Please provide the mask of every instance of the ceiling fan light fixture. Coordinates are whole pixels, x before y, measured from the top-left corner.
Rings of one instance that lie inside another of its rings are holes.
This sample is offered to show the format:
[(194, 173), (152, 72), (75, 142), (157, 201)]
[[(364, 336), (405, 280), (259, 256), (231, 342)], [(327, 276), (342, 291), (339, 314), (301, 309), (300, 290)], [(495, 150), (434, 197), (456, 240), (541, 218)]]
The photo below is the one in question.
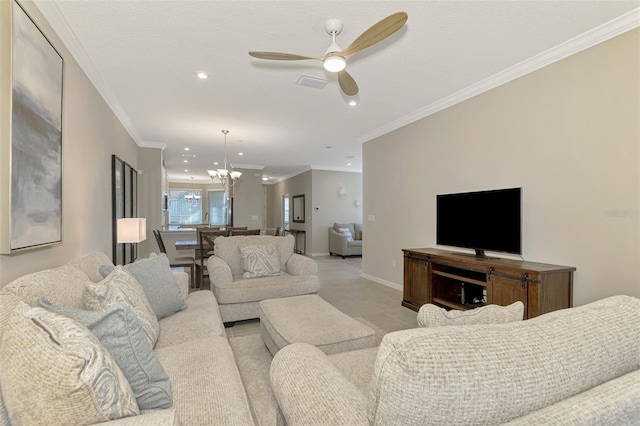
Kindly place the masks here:
[(341, 56), (330, 56), (324, 60), (323, 65), (325, 70), (336, 73), (341, 71), (345, 69), (346, 65), (345, 59)]

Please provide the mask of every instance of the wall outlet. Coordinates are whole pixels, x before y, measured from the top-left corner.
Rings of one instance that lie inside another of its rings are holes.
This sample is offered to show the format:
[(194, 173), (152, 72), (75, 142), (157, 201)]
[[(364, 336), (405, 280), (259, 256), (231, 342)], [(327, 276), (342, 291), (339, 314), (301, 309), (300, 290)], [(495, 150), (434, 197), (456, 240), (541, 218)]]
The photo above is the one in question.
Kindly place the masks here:
[(368, 219), (367, 217), (368, 222), (375, 222), (375, 215), (368, 215)]

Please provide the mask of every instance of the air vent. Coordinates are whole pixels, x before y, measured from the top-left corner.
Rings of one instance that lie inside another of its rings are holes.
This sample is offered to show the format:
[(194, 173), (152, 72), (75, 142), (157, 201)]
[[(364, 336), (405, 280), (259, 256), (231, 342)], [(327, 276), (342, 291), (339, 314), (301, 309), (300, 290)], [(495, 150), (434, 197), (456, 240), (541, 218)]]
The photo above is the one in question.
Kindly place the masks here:
[(313, 88), (322, 89), (327, 85), (328, 81), (327, 79), (320, 77), (313, 76), (301, 74), (295, 83), (299, 85)]

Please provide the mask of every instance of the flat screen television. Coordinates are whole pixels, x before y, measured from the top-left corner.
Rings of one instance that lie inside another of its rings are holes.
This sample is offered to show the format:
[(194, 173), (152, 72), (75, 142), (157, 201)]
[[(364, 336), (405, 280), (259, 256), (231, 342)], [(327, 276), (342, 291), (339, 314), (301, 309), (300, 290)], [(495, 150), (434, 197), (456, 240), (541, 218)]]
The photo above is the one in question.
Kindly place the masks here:
[(474, 249), (477, 256), (485, 257), (484, 250), (516, 254), (521, 254), (521, 188), (511, 188), (495, 190), (437, 195), (436, 210), (436, 243), (440, 245)]

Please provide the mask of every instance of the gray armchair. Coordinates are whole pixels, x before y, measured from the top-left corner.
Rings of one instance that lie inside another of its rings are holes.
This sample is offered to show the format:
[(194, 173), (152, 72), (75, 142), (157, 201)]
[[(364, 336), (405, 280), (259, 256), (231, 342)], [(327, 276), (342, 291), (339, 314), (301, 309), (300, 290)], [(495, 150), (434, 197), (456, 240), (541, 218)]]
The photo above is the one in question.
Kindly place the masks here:
[(339, 223), (334, 223), (333, 227), (329, 227), (329, 251), (330, 255), (336, 254), (342, 256), (343, 260), (347, 256), (362, 256), (362, 224), (347, 223), (343, 224)]

